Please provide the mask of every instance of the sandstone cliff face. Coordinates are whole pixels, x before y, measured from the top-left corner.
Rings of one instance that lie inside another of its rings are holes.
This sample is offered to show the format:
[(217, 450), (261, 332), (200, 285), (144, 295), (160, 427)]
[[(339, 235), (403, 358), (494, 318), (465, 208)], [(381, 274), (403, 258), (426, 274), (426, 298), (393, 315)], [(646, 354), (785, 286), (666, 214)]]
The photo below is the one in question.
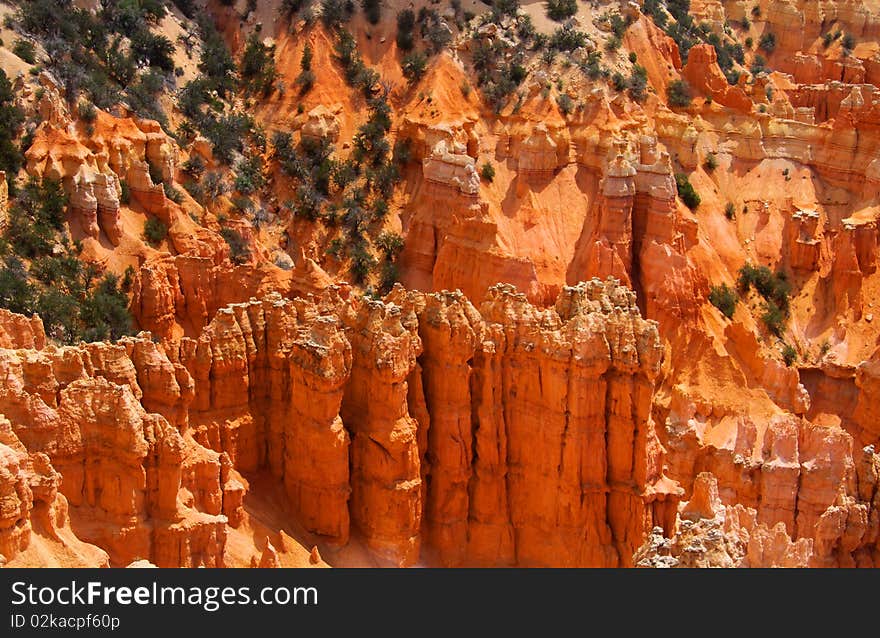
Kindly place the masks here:
[(651, 401), (662, 355), (656, 325), (640, 318), (633, 294), (613, 281), (593, 281), (563, 290), (554, 307), (542, 311), (508, 285), (491, 288), (479, 311), (460, 293), (410, 293), (398, 287), (382, 302), (351, 296), (345, 288), (333, 288), (318, 301), (284, 300), (278, 296), (222, 308), (197, 340), (183, 338), (170, 354), (144, 336), (111, 345), (0, 351), (4, 376), (12, 381), (0, 393), (0, 406), (31, 453), (45, 453), (65, 478), (60, 490), (69, 498), (76, 535), (107, 549), (112, 565), (145, 558), (158, 565), (221, 565), (226, 528), (238, 523), (242, 492), (233, 467), (248, 472), (268, 471), (283, 483), (293, 518), (308, 530), (342, 546), (355, 531), (382, 561), (405, 566), (421, 560), (441, 564), (614, 566), (630, 564), (632, 554), (655, 524), (671, 531), (681, 490), (663, 474), (663, 452), (652, 422)]
[[(799, 564), (834, 565), (871, 565), (877, 561), (877, 456), (870, 447), (855, 453), (852, 437), (834, 423), (809, 423), (786, 417), (755, 422), (729, 419), (734, 428), (678, 421), (687, 404), (670, 412), (664, 434), (674, 456), (667, 458), (654, 425), (654, 401), (663, 352), (656, 325), (640, 318), (633, 293), (614, 282), (594, 281), (563, 289), (553, 308), (541, 310), (508, 284), (491, 288), (478, 309), (459, 293), (412, 293), (398, 287), (382, 302), (353, 296), (346, 287), (333, 287), (318, 300), (285, 300), (278, 296), (222, 308), (197, 340), (184, 338), (168, 352), (145, 337), (83, 347), (1, 350), (0, 361), (7, 384), (0, 392), (0, 407), (25, 454), (41, 454), (64, 477), (59, 490), (71, 505), (71, 528), (79, 538), (105, 548), (113, 565), (145, 558), (158, 565), (222, 565), (227, 530), (241, 523), (245, 484), (235, 470), (272, 473), (284, 486), (292, 518), (308, 530), (340, 546), (355, 534), (389, 564), (627, 566), (654, 526), (671, 536), (678, 528), (687, 540), (653, 540), (654, 550), (685, 564)], [(695, 528), (675, 521), (684, 489), (694, 509), (705, 499), (735, 504), (722, 519)], [(34, 345), (39, 324), (7, 313), (3, 331), (16, 335), (12, 347)], [(717, 533), (705, 529), (722, 529), (725, 546), (708, 549), (709, 557), (682, 558), (677, 548), (705, 535), (718, 542)], [(28, 509), (19, 454), (6, 480), (16, 508)], [(8, 555), (26, 550), (26, 533), (7, 534)], [(708, 468), (719, 477), (710, 490), (704, 478), (687, 479)], [(665, 475), (666, 463), (685, 489)], [(635, 562), (658, 563), (641, 555)]]
[(679, 495), (677, 486), (662, 476), (662, 450), (654, 433), (648, 401), (661, 358), (655, 327), (639, 318), (632, 293), (613, 284), (596, 281), (563, 290), (553, 310), (540, 311), (509, 286), (491, 288), (479, 313), (461, 295), (442, 293), (425, 297), (420, 326), (426, 354), (421, 362), (425, 401), (431, 418), (427, 454), (430, 463), (426, 523), (431, 543), (443, 564), (600, 565), (628, 565), (633, 542), (644, 534), (645, 520), (667, 527)]
[[(180, 430), (158, 413), (148, 413), (139, 401), (177, 417), (191, 398), (191, 382), (183, 369), (174, 367), (147, 337), (122, 341), (119, 345), (93, 344), (82, 347), (0, 350), (0, 366), (5, 382), (0, 389), (0, 411), (8, 418), (9, 481), (39, 482), (40, 490), (31, 484), (32, 498), (30, 502), (24, 489), (16, 486), (24, 513), (32, 508), (46, 518), (45, 529), (66, 528), (69, 503), (71, 531), (52, 533), (86, 564), (102, 564), (125, 565), (137, 559), (148, 559), (160, 566), (222, 566), (227, 524), (237, 524), (234, 502), (241, 494), (225, 493), (232, 469), (221, 472), (221, 455), (196, 444), (184, 426)], [(18, 552), (26, 549), (27, 541), (18, 541)], [(105, 552), (83, 544), (82, 540), (100, 546)], [(29, 470), (44, 478), (27, 479)]]
[(420, 424), (410, 415), (408, 378), (414, 372), (422, 347), (416, 316), (393, 304), (366, 300), (360, 305), (344, 305), (339, 308), (346, 336), (352, 347), (352, 371), (344, 393), (340, 416), (352, 439), (350, 458), (352, 489), (350, 507), (352, 523), (366, 539), (371, 549), (395, 564), (415, 564), (419, 558), (423, 492), (417, 432)]
[(662, 472), (662, 451), (651, 420), (650, 403), (661, 355), (655, 326), (639, 317), (632, 294), (614, 283), (595, 281), (565, 290), (553, 309), (541, 311), (508, 285), (491, 289), (479, 312), (461, 293), (408, 293), (398, 287), (384, 302), (346, 296), (345, 289), (333, 289), (318, 302), (272, 298), (223, 308), (197, 341), (183, 340), (179, 357), (195, 381), (195, 399), (188, 419), (196, 440), (228, 455), (237, 467), (250, 472), (266, 468), (284, 482), (292, 511), (305, 528), (343, 545), (354, 528), (380, 558), (401, 566), (423, 559), (443, 564), (556, 565), (625, 565), (652, 525), (671, 526), (680, 491)]
[[(282, 491), (281, 519), (301, 526), (335, 557), (339, 546), (364, 544), (382, 564), (503, 565), (878, 565), (877, 426), (877, 217), (880, 210), (880, 107), (877, 2), (692, 0), (694, 20), (754, 38), (774, 32), (778, 49), (766, 59), (771, 71), (729, 85), (713, 46), (698, 43), (686, 55), (633, 2), (621, 10), (636, 21), (626, 30), (620, 54), (603, 59), (626, 76), (628, 49), (645, 69), (648, 85), (644, 102), (585, 76), (581, 67), (604, 34), (595, 33), (562, 64), (531, 67), (514, 104), (493, 111), (471, 87), (474, 39), (433, 57), (425, 77), (412, 89), (393, 91), (392, 141), (408, 140), (412, 154), (385, 225), (406, 238), (398, 269), (404, 285), (381, 300), (366, 300), (337, 277), (315, 224), (284, 219), (273, 229), (233, 220), (254, 255), (235, 267), (210, 211), (188, 198), (178, 206), (164, 195), (180, 167), (183, 153), (155, 122), (99, 112), (92, 131), (74, 119), (51, 76), (16, 80), (17, 102), (42, 121), (26, 154), (26, 173), (61, 180), (70, 199), (69, 227), (110, 270), (136, 265), (130, 309), (149, 337), (69, 348), (48, 347), (39, 321), (0, 312), (0, 409), (13, 433), (4, 437), (2, 540), (6, 561), (25, 563), (41, 549), (26, 527), (52, 529), (70, 562), (124, 564), (138, 558), (163, 565), (222, 565), (227, 546), (250, 534), (247, 559), (265, 567), (285, 564), (284, 535), (245, 527), (248, 479), (269, 477)], [(253, 107), (260, 125), (337, 143), (343, 159), (364, 104), (332, 60), (333, 38), (319, 27), (307, 33), (279, 32), (278, 73), (293, 87), (304, 41), (314, 44), (316, 89), (304, 96), (281, 91)], [(790, 318), (778, 336), (761, 324), (762, 301), (743, 293), (731, 318), (707, 303), (710, 286), (734, 283), (745, 262), (785, 271), (792, 287)], [(361, 40), (383, 77), (401, 79), (395, 47)], [(139, 239), (145, 214), (169, 226), (168, 240), (155, 250)], [(687, 107), (669, 106), (665, 87), (679, 77), (689, 81), (696, 99)], [(218, 24), (235, 46), (244, 40), (236, 10), (220, 8)], [(685, 173), (703, 199), (690, 211), (677, 194), (677, 173)], [(828, 29), (854, 34), (858, 45), (845, 56), (838, 41), (822, 46)], [(505, 44), (504, 26), (488, 24), (477, 31), (481, 43)], [(218, 170), (208, 140), (197, 137), (191, 149)], [(273, 184), (266, 206), (276, 206), (290, 184)], [(271, 253), (292, 269), (285, 272), (267, 262)], [(486, 162), (496, 169), (493, 180), (479, 176)], [(612, 276), (632, 290), (592, 279)], [(129, 206), (121, 202), (124, 181), (133, 195)], [(559, 109), (563, 93), (574, 101), (571, 109)], [(6, 199), (0, 185), (0, 227)]]
[(84, 235), (97, 239), (102, 231), (113, 246), (119, 245), (123, 231), (119, 215), (122, 181), (126, 182), (135, 198), (149, 211), (160, 216), (169, 226), (171, 221), (164, 212), (167, 207), (162, 185), (153, 185), (149, 173), (149, 164), (153, 164), (170, 184), (173, 179), (177, 152), (156, 122), (118, 118), (99, 111), (91, 135), (78, 129), (69, 120), (54, 124), (50, 121), (44, 122), (35, 132), (34, 142), (26, 153), (28, 174), (61, 182), (68, 195), (71, 220)]
[(813, 556), (813, 540), (801, 538), (793, 542), (781, 523), (771, 527), (757, 521), (755, 511), (738, 504), (734, 506), (724, 506), (719, 496), (716, 479), (710, 472), (697, 475), (691, 500), (681, 503), (676, 534), (670, 538), (666, 537), (661, 529), (655, 529), (648, 541), (637, 551), (633, 559), (637, 567), (668, 568), (690, 568), (713, 567), (719, 568), (776, 567), (809, 567)]
[(0, 347), (11, 349), (34, 349), (39, 350), (45, 347), (46, 338), (42, 322), (38, 317), (27, 318), (0, 308)]
[(67, 499), (58, 491), (62, 476), (54, 468), (44, 453), (29, 453), (15, 434), (9, 421), (0, 414), (0, 566), (64, 566), (101, 567), (109, 565), (107, 553), (98, 547), (81, 541), (70, 530)]
[(718, 65), (717, 54), (713, 46), (706, 44), (700, 44), (691, 48), (688, 54), (688, 60), (683, 70), (683, 75), (694, 89), (703, 95), (709, 96), (715, 101), (722, 105), (743, 113), (750, 113), (754, 106), (752, 101), (739, 86), (730, 86)]

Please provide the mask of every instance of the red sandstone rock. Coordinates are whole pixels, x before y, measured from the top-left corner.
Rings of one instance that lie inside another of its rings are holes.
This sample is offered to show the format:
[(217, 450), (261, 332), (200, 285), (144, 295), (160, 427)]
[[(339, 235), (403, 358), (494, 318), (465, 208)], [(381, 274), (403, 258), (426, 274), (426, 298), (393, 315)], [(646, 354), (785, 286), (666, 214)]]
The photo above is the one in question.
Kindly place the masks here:
[(730, 85), (717, 63), (717, 55), (714, 47), (708, 44), (697, 44), (689, 50), (687, 63), (681, 72), (696, 92), (712, 99), (722, 105), (743, 113), (748, 113), (752, 111), (753, 105), (752, 101), (739, 87)]
[(756, 520), (755, 511), (739, 505), (725, 507), (719, 497), (716, 479), (710, 472), (697, 475), (692, 498), (681, 505), (676, 534), (671, 538), (664, 537), (660, 529), (655, 530), (651, 537), (635, 554), (634, 561), (637, 567), (726, 567), (808, 567), (813, 556), (813, 541), (803, 538), (793, 541), (786, 532), (782, 523), (771, 527)]
[[(232, 504), (224, 510), (226, 493), (240, 505), (242, 484), (233, 478), (238, 474), (230, 467), (222, 484), (220, 454), (199, 446), (185, 430), (182, 434), (160, 414), (146, 412), (139, 401), (171, 411), (177, 417), (171, 391), (161, 395), (162, 370), (168, 370), (172, 380), (185, 379), (151, 342), (135, 338), (116, 347), (93, 343), (83, 348), (49, 348), (42, 350), (0, 350), (0, 367), (7, 382), (0, 388), (0, 410), (10, 422), (9, 435), (19, 450), (36, 457), (58, 489), (58, 500), (52, 490), (35, 492), (35, 498), (57, 513), (55, 527), (64, 527), (68, 502), (70, 507), (70, 539), (80, 538), (104, 548), (115, 566), (146, 558), (160, 566), (222, 565), (227, 524), (238, 524), (223, 514), (236, 512)], [(145, 361), (142, 354), (129, 359), (132, 352), (152, 352), (151, 372), (136, 367)], [(176, 387), (185, 417), (188, 397)]]
[(46, 339), (42, 321), (36, 316), (28, 318), (10, 312), (4, 309), (0, 309), (0, 347), (14, 349), (22, 348), (27, 349), (42, 349), (45, 345)]
[[(768, 5), (750, 33), (775, 32), (778, 50), (767, 62), (776, 71), (729, 87), (710, 45), (693, 46), (683, 70), (675, 43), (643, 15), (630, 26), (622, 43), (648, 71), (648, 97), (643, 104), (572, 73), (559, 75), (578, 108), (566, 116), (539, 94), (552, 80), (545, 70), (532, 72), (517, 106), (490, 116), (457, 56), (438, 55), (417, 90), (393, 96), (393, 137), (410, 140), (414, 161), (394, 197), (388, 226), (406, 237), (398, 267), (411, 293), (398, 288), (382, 301), (360, 299), (357, 288), (331, 286), (341, 275), (322, 253), (323, 229), (284, 221), (296, 266), (286, 273), (266, 263), (277, 229), (255, 229), (242, 217), (223, 222), (243, 233), (254, 257), (236, 268), (210, 214), (188, 200), (179, 207), (150, 176), (149, 162), (170, 186), (183, 157), (157, 123), (99, 113), (92, 133), (74, 120), (50, 75), (15, 80), (16, 102), (42, 122), (26, 155), (28, 174), (60, 179), (70, 197), (70, 230), (91, 238), (89, 258), (121, 273), (123, 261), (137, 264), (131, 307), (139, 327), (153, 333), (115, 343), (48, 348), (40, 321), (0, 312), (0, 411), (10, 423), (0, 456), (0, 553), (13, 565), (55, 555), (59, 564), (124, 564), (140, 557), (162, 566), (243, 563), (260, 554), (241, 537), (265, 538), (247, 494), (265, 472), (282, 488), (275, 529), (291, 523), (338, 545), (354, 536), (384, 562), (471, 565), (626, 565), (646, 538), (635, 562), (694, 565), (878, 565), (877, 342), (875, 315), (880, 117), (879, 20), (864, 6), (789, 0)], [(798, 353), (791, 366), (782, 363), (776, 338), (760, 324), (760, 300), (743, 295), (730, 321), (706, 302), (710, 285), (731, 284), (745, 261), (788, 271), (793, 288), (791, 317), (781, 338)], [(320, 85), (292, 126), (306, 137), (337, 140), (342, 150), (359, 122), (357, 105), (329, 58), (330, 42), (319, 28), (311, 35)], [(170, 231), (159, 252), (144, 247), (119, 200), (124, 179), (133, 193), (133, 208), (163, 220)], [(693, 0), (692, 15), (721, 32), (726, 20), (742, 21), (750, 4)], [(290, 126), (291, 92), (254, 105), (258, 121), (272, 131)], [(682, 75), (698, 95), (689, 111), (673, 113), (663, 105), (666, 84)], [(675, 172), (686, 172), (703, 198), (697, 212), (688, 211), (676, 196)], [(829, 24), (858, 38), (850, 56), (818, 41)], [(287, 81), (301, 50), (292, 34), (283, 33), (278, 68)], [(282, 532), (257, 563), (287, 564), (289, 551)], [(242, 40), (236, 13), (229, 8), (218, 21), (233, 44)], [(399, 63), (372, 46), (369, 55), (385, 75), (399, 73)], [(613, 274), (636, 293), (604, 283), (564, 286)], [(196, 139), (192, 150), (218, 169), (206, 140)], [(477, 176), (486, 161), (498, 170), (492, 183)], [(286, 197), (288, 184), (272, 184), (272, 197)], [(0, 185), (0, 227), (6, 201)]]

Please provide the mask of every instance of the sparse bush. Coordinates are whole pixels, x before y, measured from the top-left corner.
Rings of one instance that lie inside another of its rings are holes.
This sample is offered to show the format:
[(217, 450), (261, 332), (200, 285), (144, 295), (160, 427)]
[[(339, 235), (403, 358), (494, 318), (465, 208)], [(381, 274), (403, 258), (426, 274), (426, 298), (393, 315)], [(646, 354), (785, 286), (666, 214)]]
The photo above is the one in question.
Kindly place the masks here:
[(394, 262), (386, 260), (382, 265), (380, 276), (379, 291), (382, 294), (386, 294), (391, 291), (394, 285), (398, 280), (398, 272), (396, 264)]
[(556, 100), (559, 108), (561, 112), (565, 115), (569, 115), (574, 109), (574, 102), (571, 97), (567, 94), (564, 93), (557, 96)]
[(764, 51), (768, 54), (772, 54), (776, 47), (776, 37), (774, 33), (770, 32), (766, 32), (760, 37), (758, 45), (760, 49)]
[(620, 47), (622, 43), (620, 39), (616, 36), (612, 36), (606, 41), (605, 45), (605, 49), (610, 52), (616, 52)]
[(415, 84), (422, 78), (427, 68), (427, 58), (424, 53), (415, 51), (407, 54), (402, 61), (402, 71), (409, 84)]
[(215, 200), (228, 191), (228, 187), (221, 172), (217, 171), (211, 171), (205, 176), (203, 184), (209, 202)]
[(131, 198), (131, 192), (129, 186), (125, 180), (120, 180), (120, 202), (125, 205), (129, 205)]
[(414, 45), (413, 32), (416, 20), (415, 13), (410, 9), (404, 9), (397, 14), (397, 31), (396, 40), (398, 48), (404, 51), (409, 51), (413, 49)]
[(5, 233), (3, 239), (10, 245), (17, 256), (33, 259), (50, 253), (54, 244), (56, 233), (61, 230), (64, 219), (63, 213), (66, 202), (66, 198), (60, 184), (47, 178), (39, 182), (34, 178), (30, 178), (9, 209)]
[(385, 256), (388, 261), (393, 261), (396, 257), (404, 248), (404, 240), (399, 234), (391, 232), (383, 232), (376, 240), (376, 246)]
[(321, 0), (321, 19), (325, 26), (330, 29), (337, 29), (350, 19), (354, 5), (348, 0)]
[(198, 155), (194, 154), (182, 164), (181, 168), (186, 174), (196, 179), (200, 179), (206, 169), (206, 165), (204, 159)]
[(225, 227), (219, 232), (229, 247), (230, 251), (230, 259), (236, 264), (240, 265), (246, 263), (250, 257), (250, 251), (245, 240), (242, 236), (236, 229), (229, 227)]
[(678, 107), (689, 107), (693, 99), (690, 87), (684, 80), (676, 80), (667, 85), (667, 97), (670, 105)]
[(378, 24), (381, 18), (381, 0), (361, 0), (361, 6), (364, 13), (370, 23), (374, 25)]
[(253, 157), (239, 161), (236, 167), (236, 176), (234, 182), (235, 190), (244, 195), (249, 195), (259, 190), (263, 186), (264, 182), (262, 160), (257, 154)]
[(619, 14), (612, 14), (609, 20), (610, 27), (615, 37), (622, 40), (627, 30), (631, 23), (631, 19), (628, 15), (625, 19)]
[(766, 62), (765, 58), (760, 55), (755, 55), (750, 71), (753, 76), (756, 76), (762, 73), (767, 71)]
[(786, 319), (786, 315), (778, 306), (774, 301), (766, 301), (764, 311), (761, 317), (762, 321), (770, 332), (777, 336), (781, 336), (784, 330)]
[(196, 10), (195, 0), (174, 0), (174, 3), (185, 17), (191, 19), (195, 16)]
[(519, 0), (492, 0), (486, 3), (491, 5), (491, 18), (494, 23), (499, 23), (503, 17), (507, 16), (516, 19), (520, 5)]
[(494, 182), (495, 173), (495, 169), (493, 165), (489, 162), (485, 162), (482, 166), (480, 172), (482, 179), (490, 183)]
[(234, 73), (236, 69), (235, 63), (223, 38), (216, 29), (212, 20), (204, 13), (199, 15), (198, 22), (199, 31), (202, 41), (202, 49), (198, 69), (205, 77), (205, 81), (198, 83), (199, 88), (216, 91), (222, 99), (234, 89)]
[(421, 36), (431, 43), (434, 53), (438, 53), (452, 41), (452, 34), (447, 24), (440, 17), (436, 11), (431, 11), (428, 14), (421, 27)]
[(174, 50), (174, 45), (168, 38), (160, 34), (153, 33), (146, 29), (140, 28), (131, 38), (131, 56), (138, 63), (152, 67), (156, 67), (167, 73), (173, 72), (174, 66), (173, 56)]
[(211, 122), (204, 128), (203, 132), (212, 145), (212, 151), (217, 159), (228, 165), (232, 161), (236, 153), (241, 153), (244, 149), (243, 138), (253, 125), (253, 121), (249, 116), (239, 113), (228, 113)]
[(30, 314), (34, 311), (35, 295), (34, 288), (28, 280), (28, 273), (23, 262), (17, 257), (10, 255), (5, 258), (0, 269), (0, 308), (4, 308), (19, 314)]
[(718, 286), (712, 286), (708, 299), (712, 305), (716, 307), (723, 315), (729, 319), (733, 318), (738, 300), (738, 296), (735, 290), (724, 284)]
[(0, 170), (6, 171), (7, 183), (11, 191), (14, 184), (14, 177), (18, 172), (23, 160), (22, 154), (15, 142), (24, 119), (24, 114), (18, 107), (9, 81), (4, 71), (0, 68)]
[(289, 18), (302, 9), (305, 3), (305, 0), (282, 0), (279, 7), (279, 11), (282, 16), (286, 18)]
[(561, 22), (573, 16), (577, 13), (577, 0), (547, 0), (545, 8), (547, 17), (553, 21)]
[(779, 271), (774, 274), (767, 266), (756, 267), (746, 262), (739, 271), (738, 286), (743, 293), (753, 287), (765, 301), (764, 310), (761, 319), (773, 334), (780, 335), (788, 318), (790, 310), (790, 298), (791, 286), (784, 272)]
[(36, 64), (36, 49), (34, 43), (28, 40), (19, 38), (15, 42), (12, 49), (14, 54), (29, 64)]
[(643, 66), (636, 64), (633, 67), (628, 83), (630, 97), (635, 101), (641, 103), (646, 99), (647, 77), (647, 70)]
[(93, 123), (97, 117), (97, 110), (93, 103), (89, 101), (83, 101), (78, 103), (77, 110), (80, 119), (87, 123)]
[(82, 338), (86, 341), (94, 341), (110, 339), (117, 340), (124, 336), (132, 333), (132, 320), (128, 308), (128, 297), (118, 286), (118, 279), (115, 274), (107, 273), (80, 306), (80, 321), (83, 325)]
[(255, 206), (253, 201), (249, 197), (245, 196), (236, 196), (231, 199), (233, 205), (240, 213), (244, 214), (248, 214), (253, 211)]
[(392, 160), (395, 164), (402, 167), (409, 163), (411, 159), (411, 154), (410, 141), (407, 139), (396, 139), (393, 149)]
[(602, 74), (602, 70), (600, 66), (602, 52), (598, 51), (593, 51), (588, 54), (587, 58), (580, 66), (581, 70), (592, 80), (598, 79)]
[(248, 37), (242, 58), (240, 72), (245, 88), (249, 91), (261, 92), (267, 94), (271, 92), (277, 75), (275, 66), (273, 49), (263, 43), (255, 31)]
[(843, 38), (841, 42), (841, 45), (844, 52), (848, 53), (855, 49), (856, 43), (855, 37), (851, 33), (847, 33)]
[(381, 198), (377, 198), (373, 203), (372, 208), (372, 219), (375, 221), (381, 221), (385, 219), (388, 213), (389, 209), (387, 201)]
[(791, 288), (784, 272), (779, 271), (774, 274), (768, 267), (764, 265), (757, 267), (747, 263), (741, 267), (739, 273), (738, 284), (742, 290), (746, 290), (753, 286), (764, 299), (772, 299), (787, 311), (788, 307), (788, 298)]
[(325, 254), (332, 256), (336, 259), (340, 259), (344, 251), (345, 245), (344, 241), (340, 238), (336, 238), (330, 242), (325, 250)]
[(675, 176), (678, 194), (682, 200), (691, 210), (695, 210), (701, 203), (701, 198), (690, 182), (687, 175), (683, 173), (677, 173)]
[(304, 47), (300, 65), (301, 71), (295, 82), (300, 88), (300, 94), (304, 95), (310, 91), (313, 87), (316, 79), (315, 75), (311, 68), (311, 64), (313, 56), (313, 50), (307, 42)]
[(570, 52), (585, 46), (588, 38), (586, 34), (573, 28), (569, 23), (557, 29), (556, 29), (550, 38), (548, 45), (552, 50)]
[(184, 196), (182, 192), (171, 183), (163, 183), (163, 189), (166, 197), (175, 203), (180, 204), (184, 201)]
[(168, 232), (167, 226), (159, 219), (155, 217), (149, 217), (145, 223), (143, 233), (145, 238), (151, 245), (156, 246), (166, 239)]
[(183, 184), (184, 189), (198, 202), (203, 205), (206, 203), (205, 190), (202, 184), (192, 180), (186, 180)]
[(360, 241), (355, 243), (351, 249), (350, 254), (351, 259), (350, 272), (355, 283), (361, 285), (366, 282), (371, 272), (378, 263), (375, 258), (369, 252), (365, 242)]
[(784, 342), (782, 350), (782, 356), (786, 366), (790, 367), (796, 362), (798, 354), (796, 349), (790, 344)]
[(712, 172), (718, 167), (718, 163), (717, 158), (714, 153), (708, 153), (704, 162), (704, 169), (708, 172)]
[(527, 42), (533, 39), (537, 34), (536, 29), (529, 15), (524, 15), (519, 18), (517, 25), (517, 34), (521, 41)]

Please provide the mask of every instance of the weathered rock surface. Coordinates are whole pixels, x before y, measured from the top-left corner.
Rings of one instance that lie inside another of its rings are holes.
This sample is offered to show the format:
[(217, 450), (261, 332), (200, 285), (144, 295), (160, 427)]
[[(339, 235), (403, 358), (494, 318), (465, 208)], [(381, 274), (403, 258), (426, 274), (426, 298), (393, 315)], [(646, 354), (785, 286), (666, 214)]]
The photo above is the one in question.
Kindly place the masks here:
[(227, 528), (240, 522), (244, 484), (235, 471), (272, 473), (283, 485), (294, 520), (313, 533), (342, 546), (355, 531), (379, 559), (402, 566), (425, 560), (442, 564), (627, 566), (633, 553), (656, 524), (671, 530), (681, 489), (663, 474), (663, 452), (652, 422), (651, 401), (662, 355), (655, 324), (640, 318), (633, 293), (611, 281), (593, 281), (563, 290), (554, 307), (542, 311), (508, 285), (492, 288), (478, 311), (461, 293), (414, 293), (398, 287), (383, 301), (351, 296), (346, 289), (333, 287), (317, 301), (282, 299), (279, 295), (222, 308), (197, 339), (183, 338), (171, 352), (144, 336), (82, 347), (0, 350), (0, 365), (9, 383), (0, 393), (0, 407), (29, 452), (45, 454), (65, 477), (61, 489), (70, 501), (74, 529), (79, 537), (106, 549), (113, 565), (144, 559), (159, 565), (221, 565)]
[[(69, 527), (72, 532), (51, 532), (71, 552), (93, 565), (109, 562), (121, 566), (143, 558), (162, 566), (222, 566), (227, 525), (235, 524), (225, 493), (235, 500), (231, 468), (226, 470), (226, 482), (221, 481), (221, 455), (197, 444), (185, 426), (179, 429), (160, 414), (147, 412), (140, 401), (177, 415), (191, 399), (191, 382), (185, 370), (170, 363), (147, 337), (123, 340), (119, 345), (93, 344), (81, 347), (30, 349), (0, 349), (0, 369), (5, 382), (0, 389), (0, 412), (6, 416), (9, 472), (3, 486), (30, 485), (33, 497), (30, 501), (22, 487), (14, 487), (23, 509), (43, 513), (45, 530)], [(25, 552), (28, 542), (11, 540), (9, 547)], [(30, 470), (45, 478), (28, 479)], [(163, 369), (171, 371), (171, 379), (163, 378)], [(85, 546), (78, 538), (100, 547)]]
[[(324, 252), (342, 230), (289, 215), (298, 179), (284, 174), (264, 149), (266, 187), (253, 195), (253, 219), (235, 208), (233, 192), (201, 205), (181, 191), (183, 205), (167, 198), (187, 152), (205, 158), (208, 171), (227, 170), (201, 135), (184, 151), (156, 123), (99, 111), (92, 126), (76, 119), (50, 72), (14, 80), (16, 102), (27, 114), (32, 141), (24, 172), (60, 180), (70, 198), (68, 227), (87, 246), (85, 259), (119, 274), (132, 264), (131, 309), (139, 328), (151, 333), (115, 345), (48, 346), (39, 321), (0, 312), (0, 410), (12, 433), (3, 440), (2, 555), (12, 565), (55, 554), (60, 564), (289, 565), (287, 528), (314, 565), (366, 547), (379, 564), (501, 565), (878, 566), (878, 468), (877, 231), (880, 212), (880, 26), (876, 2), (762, 2), (760, 16), (743, 0), (691, 0), (691, 14), (727, 44), (773, 32), (777, 50), (745, 46), (739, 80), (719, 68), (719, 48), (700, 42), (685, 52), (631, 2), (620, 10), (631, 19), (618, 54), (604, 56), (602, 65), (624, 76), (644, 67), (644, 100), (583, 73), (611, 25), (578, 22), (591, 36), (559, 65), (530, 57), (526, 78), (507, 105), (491, 110), (470, 68), (478, 44), (516, 46), (509, 24), (487, 24), (432, 59), (421, 81), (405, 89), (396, 48), (355, 30), (367, 64), (382, 73), (373, 90), (391, 89), (389, 144), (406, 141), (410, 150), (379, 231), (399, 232), (406, 244), (394, 265), (405, 287), (373, 301), (342, 281), (347, 264)], [(232, 102), (249, 110), (266, 132), (297, 130), (301, 139), (331, 142), (344, 160), (363, 117), (363, 97), (343, 80), (330, 36), (319, 26), (305, 34), (294, 25), (278, 32), (278, 92)], [(736, 285), (746, 262), (784, 273), (790, 291), (784, 325), (768, 330), (766, 298)], [(294, 86), (305, 41), (314, 48), (315, 89), (306, 95), (280, 88)], [(240, 8), (211, 6), (233, 50), (244, 42)], [(251, 522), (253, 486), (269, 479), (273, 523)], [(140, 238), (148, 215), (168, 225), (168, 239), (150, 248)], [(252, 255), (236, 265), (218, 227), (240, 233)], [(670, 105), (665, 89), (677, 78), (689, 82), (695, 98), (688, 106)], [(725, 315), (707, 299), (720, 283), (737, 290), (737, 304)], [(687, 179), (701, 198), (688, 209), (679, 193)], [(758, 54), (766, 57), (766, 71), (749, 72)], [(855, 49), (842, 50), (843, 33), (854, 35)], [(0, 227), (8, 201), (0, 184)], [(57, 555), (39, 545), (51, 536)], [(631, 290), (603, 281), (611, 275)]]
[(711, 473), (702, 473), (696, 478), (692, 499), (681, 504), (676, 533), (670, 538), (665, 536), (662, 529), (655, 529), (651, 536), (632, 558), (636, 566), (658, 568), (809, 567), (813, 554), (813, 540), (802, 538), (792, 541), (781, 522), (771, 527), (757, 521), (755, 511), (742, 505), (724, 506), (719, 496), (716, 478)]

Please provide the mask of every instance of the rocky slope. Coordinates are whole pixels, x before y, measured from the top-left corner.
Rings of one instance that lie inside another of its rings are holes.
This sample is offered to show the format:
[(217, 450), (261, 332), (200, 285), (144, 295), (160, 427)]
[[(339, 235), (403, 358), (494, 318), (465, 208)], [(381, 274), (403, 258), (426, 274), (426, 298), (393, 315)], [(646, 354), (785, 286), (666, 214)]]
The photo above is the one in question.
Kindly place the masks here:
[[(1, 555), (14, 564), (317, 565), (812, 566), (880, 566), (878, 421), (877, 224), (880, 203), (880, 4), (870, 2), (711, 0), (583, 3), (564, 25), (546, 18), (544, 4), (413, 6), (415, 50), (425, 52), (424, 69), (416, 74), (395, 15), (409, 6), (392, 1), (374, 24), (361, 11), (330, 21), (333, 3), (313, 3), (289, 15), (275, 2), (195, 3), (234, 58), (235, 89), (195, 64), (211, 45), (211, 31), (173, 6), (150, 30), (172, 35), (173, 67), (157, 97), (166, 120), (144, 117), (134, 96), (88, 115), (45, 49), (46, 69), (14, 75), (24, 61), (3, 48), (15, 103), (27, 117), (19, 184), (27, 177), (59, 181), (67, 198), (62, 231), (81, 248), (77, 258), (105, 273), (130, 273), (129, 306), (135, 335), (113, 342), (65, 345), (38, 319), (0, 310), (0, 429), (3, 454)], [(239, 147), (228, 150), (211, 122), (233, 129), (244, 113), (254, 118)], [(246, 62), (265, 54), (273, 80), (257, 92)], [(0, 227), (6, 227), (17, 202), (14, 190), (0, 193)], [(214, 83), (197, 109), (188, 102), (199, 79)], [(149, 238), (157, 219), (166, 234)]]

